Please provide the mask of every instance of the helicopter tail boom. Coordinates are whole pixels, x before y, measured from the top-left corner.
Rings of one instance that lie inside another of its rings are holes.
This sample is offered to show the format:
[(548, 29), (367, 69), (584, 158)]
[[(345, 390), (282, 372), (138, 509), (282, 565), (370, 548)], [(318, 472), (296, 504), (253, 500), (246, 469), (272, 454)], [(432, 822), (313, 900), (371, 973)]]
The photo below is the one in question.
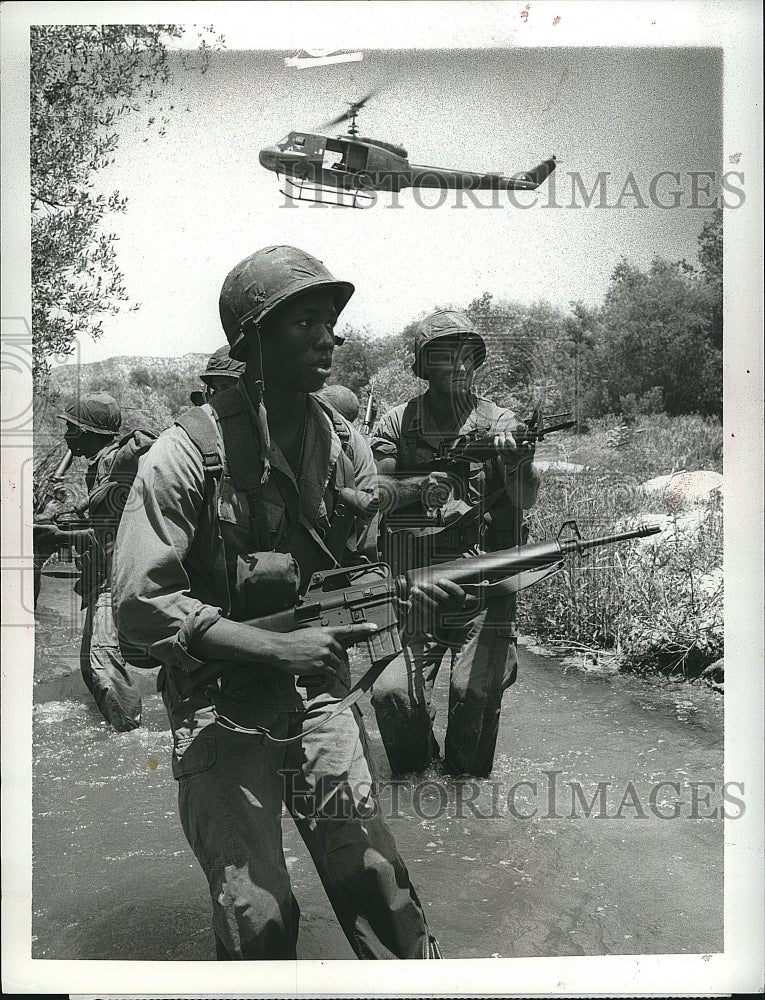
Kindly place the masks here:
[(556, 167), (556, 160), (554, 156), (527, 172), (519, 173), (508, 177), (497, 173), (480, 174), (475, 172), (457, 170), (446, 168), (413, 164), (403, 186), (427, 188), (474, 190), (509, 190), (513, 189), (532, 190), (538, 188)]

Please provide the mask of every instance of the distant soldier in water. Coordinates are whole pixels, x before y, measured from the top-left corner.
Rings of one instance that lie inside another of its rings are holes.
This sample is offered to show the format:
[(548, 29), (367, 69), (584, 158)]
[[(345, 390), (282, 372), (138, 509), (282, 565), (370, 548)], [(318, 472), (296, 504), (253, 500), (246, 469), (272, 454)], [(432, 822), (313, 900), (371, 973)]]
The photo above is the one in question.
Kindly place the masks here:
[[(473, 374), (486, 358), (486, 344), (466, 315), (446, 309), (430, 315), (420, 323), (416, 334), (414, 373), (429, 384), (426, 392), (386, 413), (377, 424), (371, 444), (384, 491), (396, 499), (386, 517), (383, 557), (397, 572), (445, 561), (477, 549), (490, 550), (516, 546), (523, 540), (523, 511), (535, 503), (541, 478), (533, 463), (534, 447), (517, 436), (522, 426), (513, 413), (473, 393)], [(492, 769), (503, 693), (516, 679), (517, 671), (513, 594), (494, 589), (493, 596), (486, 597), (480, 614), (448, 629), (427, 627), (426, 633), (409, 635), (403, 652), (375, 682), (372, 701), (391, 768), (396, 773), (422, 770), (441, 753), (433, 735), (433, 685), (444, 657), (452, 659), (444, 763), (448, 772), (486, 777)], [(495, 453), (489, 460), (448, 465), (440, 455), (443, 444), (472, 431), (490, 439)]]
[(78, 561), (80, 576), (75, 588), (87, 610), (80, 651), (80, 665), (83, 678), (103, 716), (116, 731), (127, 731), (140, 726), (142, 707), (141, 697), (129, 674), (119, 648), (112, 612), (111, 593), (111, 569), (113, 548), (119, 516), (106, 497), (112, 466), (119, 448), (116, 438), (121, 422), (121, 414), (117, 403), (109, 394), (99, 393), (83, 396), (71, 403), (59, 416), (66, 421), (65, 443), (74, 457), (85, 456), (89, 462), (85, 477), (88, 494), (88, 514), (91, 526), (85, 529), (65, 530), (54, 524), (37, 524), (34, 531), (48, 544), (75, 544), (79, 552)]

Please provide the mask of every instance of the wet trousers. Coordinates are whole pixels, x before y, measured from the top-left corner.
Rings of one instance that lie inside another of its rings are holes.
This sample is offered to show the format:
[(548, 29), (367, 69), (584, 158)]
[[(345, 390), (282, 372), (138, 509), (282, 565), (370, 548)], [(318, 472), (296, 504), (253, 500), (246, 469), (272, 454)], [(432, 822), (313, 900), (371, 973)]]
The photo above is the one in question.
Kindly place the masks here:
[(80, 649), (80, 664), (82, 676), (102, 715), (116, 731), (122, 732), (137, 728), (141, 721), (142, 704), (141, 697), (127, 670), (124, 659), (120, 652), (112, 611), (111, 592), (107, 590), (98, 594), (94, 602), (88, 606)]
[[(184, 833), (208, 879), (213, 911), (213, 925), (218, 959), (295, 959), (300, 909), (292, 892), (282, 846), (282, 803), (286, 804), (308, 849), (342, 929), (359, 959), (394, 959), (440, 957), (404, 863), (374, 800), (363, 725), (353, 710), (341, 713), (323, 728), (293, 744), (277, 744), (262, 736), (232, 731), (216, 723), (203, 728), (173, 767), (179, 782), (179, 810)], [(261, 725), (280, 738), (306, 730), (330, 710), (334, 702), (313, 703), (307, 714), (247, 711), (247, 728)]]
[(448, 714), (443, 763), (449, 772), (486, 777), (491, 772), (498, 734), (502, 696), (517, 677), (517, 651), (509, 626), (512, 598), (506, 595), (487, 600), (486, 608), (458, 633), (456, 642), (450, 638), (450, 645), (430, 637), (416, 636), (404, 641), (404, 650), (383, 672), (373, 686), (372, 701), (381, 735), (393, 773), (421, 771), (438, 755), (439, 749), (433, 734), (434, 709), (432, 694), (438, 672), (445, 655), (449, 654), (451, 662)]

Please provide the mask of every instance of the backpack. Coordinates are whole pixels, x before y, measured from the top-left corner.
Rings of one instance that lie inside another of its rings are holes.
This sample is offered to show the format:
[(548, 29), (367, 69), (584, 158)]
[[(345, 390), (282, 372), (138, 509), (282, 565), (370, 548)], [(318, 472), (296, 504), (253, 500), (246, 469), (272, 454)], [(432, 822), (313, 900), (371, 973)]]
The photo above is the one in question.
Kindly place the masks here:
[[(158, 437), (155, 433), (138, 429), (120, 440), (107, 480), (103, 485), (103, 497), (116, 516), (116, 524), (123, 512), (141, 460)], [(220, 477), (223, 467), (219, 451), (215, 427), (207, 415), (196, 407), (181, 414), (174, 422), (183, 428), (200, 453), (203, 463), (206, 485), (208, 480), (216, 482)], [(151, 669), (161, 666), (161, 662), (149, 654), (145, 648), (128, 642), (117, 630), (120, 651), (124, 659), (132, 666), (143, 669)], [(206, 494), (216, 492), (206, 489)]]
[(89, 516), (92, 521), (109, 523), (116, 529), (125, 507), (129, 493), (136, 476), (140, 459), (148, 450), (158, 437), (153, 432), (138, 428), (120, 438), (109, 458), (108, 469), (90, 493), (88, 499)]

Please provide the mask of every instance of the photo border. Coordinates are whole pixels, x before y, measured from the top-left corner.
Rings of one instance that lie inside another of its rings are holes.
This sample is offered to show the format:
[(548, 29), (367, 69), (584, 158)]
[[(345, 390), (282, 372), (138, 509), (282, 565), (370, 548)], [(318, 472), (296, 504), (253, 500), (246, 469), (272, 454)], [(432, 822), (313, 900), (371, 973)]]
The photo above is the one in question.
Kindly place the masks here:
[[(762, 988), (763, 895), (762, 712), (763, 671), (762, 584), (762, 177), (753, 173), (762, 167), (761, 10), (756, 3), (669, 1), (615, 3), (537, 0), (531, 4), (513, 2), (341, 3), (108, 3), (97, 8), (112, 22), (215, 23), (234, 16), (259, 22), (264, 40), (257, 48), (294, 48), (298, 37), (316, 49), (409, 47), (711, 45), (724, 47), (724, 157), (740, 152), (740, 167), (748, 172), (746, 203), (725, 213), (725, 343), (724, 364), (726, 657), (730, 663), (725, 692), (725, 780), (744, 781), (749, 790), (745, 816), (725, 824), (725, 946), (723, 954), (447, 960), (432, 968), (392, 962), (375, 971), (376, 989), (363, 995), (591, 994), (596, 982), (610, 994), (743, 992)], [(4, 625), (12, 612), (21, 626), (2, 628), (3, 989), (10, 992), (155, 993), (256, 996), (361, 995), (357, 964), (343, 961), (258, 964), (256, 977), (251, 966), (200, 962), (96, 962), (31, 960), (31, 735), (33, 615), (22, 612), (22, 584), (31, 595), (32, 573), (19, 571), (7, 552), (31, 552), (31, 516), (9, 517), (20, 492), (30, 497), (31, 442), (12, 438), (6, 407), (31, 397), (31, 379), (6, 368), (6, 343), (23, 352), (24, 337), (13, 340), (19, 319), (28, 328), (31, 293), (29, 236), (28, 87), (28, 28), (31, 23), (90, 23), (94, 13), (89, 4), (16, 3), (2, 6), (0, 42), (4, 81), (2, 108), (2, 246), (3, 383), (11, 388), (4, 404), (2, 440)]]

